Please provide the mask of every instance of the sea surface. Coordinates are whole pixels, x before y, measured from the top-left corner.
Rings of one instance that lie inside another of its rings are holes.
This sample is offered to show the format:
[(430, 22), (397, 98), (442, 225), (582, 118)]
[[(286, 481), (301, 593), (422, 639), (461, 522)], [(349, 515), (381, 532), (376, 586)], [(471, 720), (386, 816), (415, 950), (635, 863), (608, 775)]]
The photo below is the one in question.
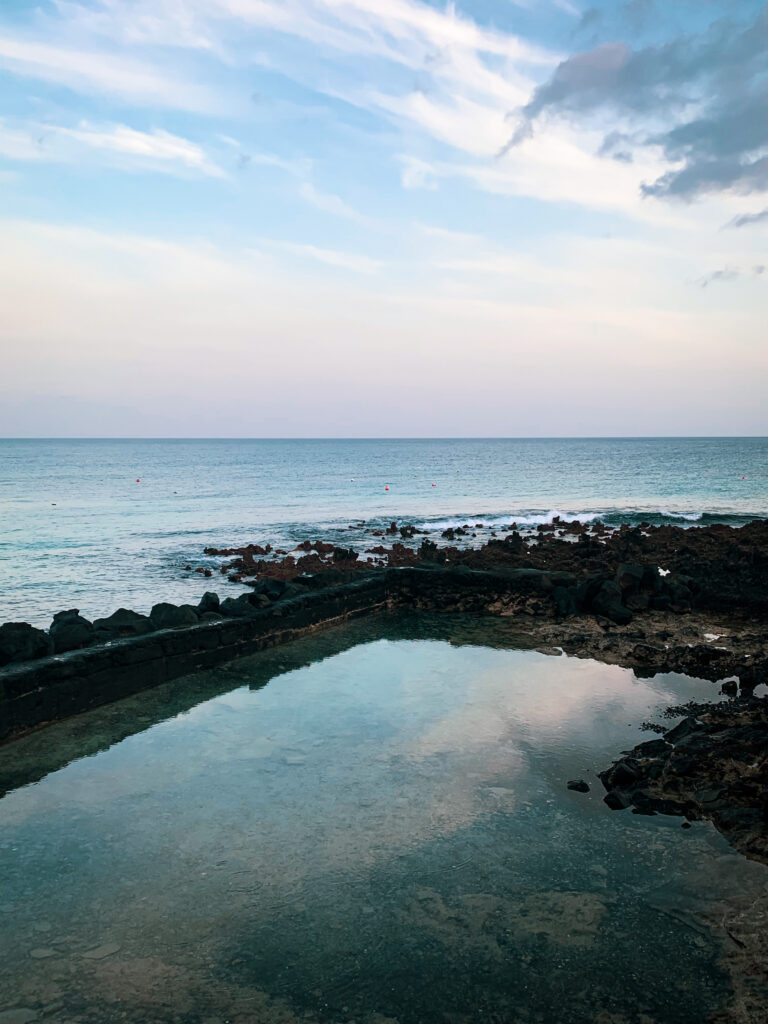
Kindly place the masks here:
[[(0, 749), (0, 899), (0, 1020), (157, 1024), (425, 1024), (702, 1024), (723, 1008), (746, 971), (735, 956), (740, 913), (765, 895), (767, 869), (738, 855), (705, 821), (683, 830), (679, 818), (610, 812), (595, 774), (643, 737), (639, 723), (691, 698), (716, 699), (717, 685), (671, 673), (644, 680), (617, 666), (526, 649), (507, 620), (411, 615), (360, 621), (157, 688), (51, 726)], [(588, 781), (588, 794), (566, 790), (574, 777)], [(761, 968), (744, 985), (758, 985)]]
[(736, 525), (768, 514), (768, 438), (651, 439), (221, 440), (0, 440), (0, 621), (25, 620), (47, 627), (55, 611), (76, 606), (88, 617), (107, 615), (122, 605), (146, 613), (156, 601), (197, 601), (205, 589), (241, 590), (221, 577), (206, 581), (185, 566), (218, 568), (219, 562), (203, 555), (203, 549), (255, 542), (290, 549), (301, 540), (321, 538), (364, 548), (370, 543), (370, 527), (409, 522), (438, 534), (449, 525), (482, 522), (486, 531), (513, 523), (527, 530), (556, 516), (612, 524), (648, 522), (690, 525), (724, 522)]

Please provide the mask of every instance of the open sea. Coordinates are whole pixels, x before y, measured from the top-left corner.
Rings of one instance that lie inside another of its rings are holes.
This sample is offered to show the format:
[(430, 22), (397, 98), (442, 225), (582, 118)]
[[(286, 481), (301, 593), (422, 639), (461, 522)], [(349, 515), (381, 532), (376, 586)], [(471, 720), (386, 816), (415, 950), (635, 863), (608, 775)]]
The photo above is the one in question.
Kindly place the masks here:
[(219, 575), (208, 581), (185, 566), (218, 568), (219, 562), (202, 554), (205, 546), (233, 546), (254, 542), (290, 549), (303, 540), (321, 538), (365, 549), (372, 542), (365, 530), (397, 520), (439, 533), (449, 525), (482, 522), (486, 530), (516, 524), (529, 530), (553, 517), (621, 523), (738, 524), (768, 514), (768, 438), (470, 439), (253, 440), (243, 439), (0, 440), (0, 621), (23, 620), (47, 627), (55, 611), (76, 606), (88, 617), (107, 615), (122, 605), (146, 613), (156, 601), (195, 602), (207, 588), (223, 593), (242, 589)]

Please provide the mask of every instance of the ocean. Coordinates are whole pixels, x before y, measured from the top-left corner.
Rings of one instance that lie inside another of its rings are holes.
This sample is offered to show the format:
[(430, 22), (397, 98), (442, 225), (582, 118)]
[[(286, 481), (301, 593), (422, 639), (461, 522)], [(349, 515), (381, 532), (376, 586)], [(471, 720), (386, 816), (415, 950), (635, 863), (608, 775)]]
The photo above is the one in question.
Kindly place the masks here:
[(47, 627), (55, 611), (76, 606), (89, 618), (107, 615), (122, 605), (146, 613), (156, 601), (196, 602), (206, 589), (233, 593), (242, 589), (218, 574), (208, 581), (185, 566), (218, 568), (219, 561), (203, 555), (205, 546), (234, 546), (250, 542), (290, 548), (302, 540), (320, 538), (363, 549), (372, 542), (365, 530), (398, 521), (433, 531), (436, 538), (447, 526), (482, 522), (486, 530), (511, 524), (528, 530), (555, 517), (620, 523), (737, 524), (768, 514), (768, 438), (632, 438), (623, 439), (369, 439), (352, 440), (146, 439), (0, 439), (0, 621), (27, 621)]

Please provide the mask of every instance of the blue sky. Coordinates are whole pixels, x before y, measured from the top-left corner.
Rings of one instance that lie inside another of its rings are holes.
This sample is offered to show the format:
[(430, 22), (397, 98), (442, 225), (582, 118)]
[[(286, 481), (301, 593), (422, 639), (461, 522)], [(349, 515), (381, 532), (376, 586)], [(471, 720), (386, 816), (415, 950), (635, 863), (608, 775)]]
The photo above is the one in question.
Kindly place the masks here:
[(570, 0), (478, 0), (448, 5), (415, 0), (6, 0), (0, 9), (0, 217), (0, 334), (5, 372), (0, 388), (0, 433), (11, 435), (365, 436), (768, 433), (766, 324), (768, 200), (768, 15), (762, 2), (619, 0), (603, 4)]

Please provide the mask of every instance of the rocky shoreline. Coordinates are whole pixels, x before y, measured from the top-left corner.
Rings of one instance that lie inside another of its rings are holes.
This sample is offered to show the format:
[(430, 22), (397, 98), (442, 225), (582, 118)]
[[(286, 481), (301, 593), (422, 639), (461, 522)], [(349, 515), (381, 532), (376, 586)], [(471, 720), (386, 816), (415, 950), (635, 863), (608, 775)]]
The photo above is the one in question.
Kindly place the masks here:
[(228, 559), (220, 572), (249, 590), (224, 600), (209, 590), (197, 605), (156, 604), (148, 616), (124, 609), (90, 623), (73, 608), (56, 614), (48, 632), (19, 622), (0, 625), (0, 740), (183, 675), (267, 647), (354, 616), (387, 609), (418, 609), (506, 617), (547, 651), (620, 664), (643, 676), (673, 671), (721, 683), (727, 701), (692, 709), (678, 726), (625, 754), (601, 775), (609, 807), (709, 819), (744, 854), (768, 864), (768, 701), (754, 691), (768, 679), (768, 521), (756, 520), (744, 526), (609, 528), (556, 521), (539, 529), (533, 543), (515, 530), (475, 548), (458, 546), (463, 528), (446, 530), (440, 545), (428, 539), (414, 546), (415, 528), (391, 524), (382, 542), (364, 552), (309, 540), (290, 553), (255, 544), (240, 548), (207, 549), (206, 554)]

